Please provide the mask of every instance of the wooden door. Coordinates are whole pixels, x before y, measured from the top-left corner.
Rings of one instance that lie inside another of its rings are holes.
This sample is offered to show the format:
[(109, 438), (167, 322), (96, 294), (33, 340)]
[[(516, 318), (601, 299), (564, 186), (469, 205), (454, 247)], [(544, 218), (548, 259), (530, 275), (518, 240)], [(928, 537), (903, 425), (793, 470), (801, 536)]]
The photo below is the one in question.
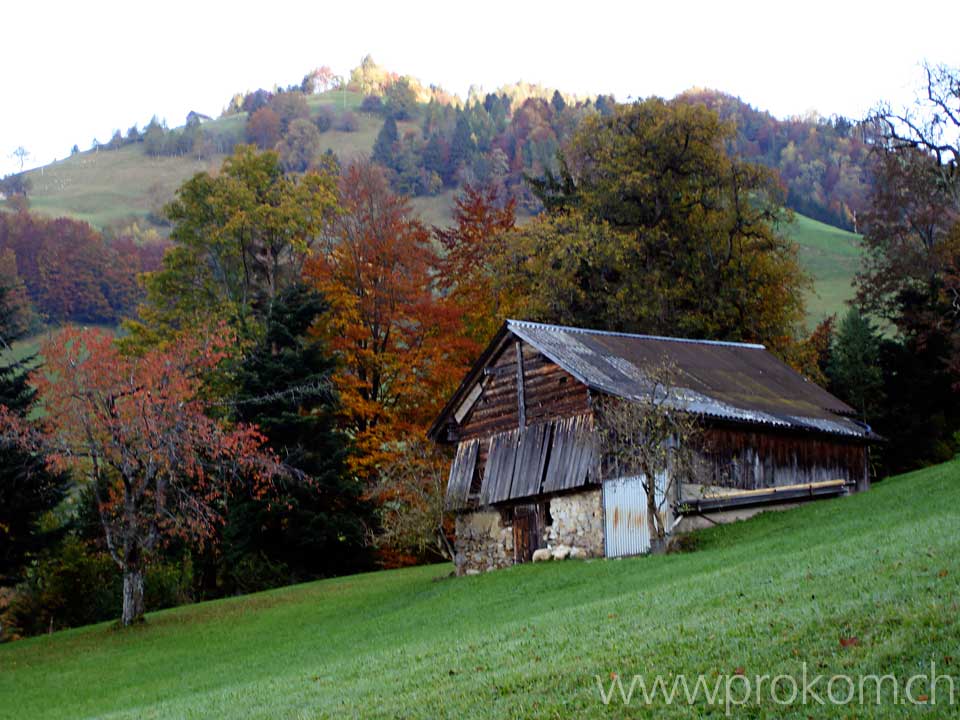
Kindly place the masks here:
[(534, 551), (543, 546), (543, 514), (539, 505), (530, 505), (528, 506), (519, 506), (514, 509), (513, 530), (515, 563), (531, 562)]

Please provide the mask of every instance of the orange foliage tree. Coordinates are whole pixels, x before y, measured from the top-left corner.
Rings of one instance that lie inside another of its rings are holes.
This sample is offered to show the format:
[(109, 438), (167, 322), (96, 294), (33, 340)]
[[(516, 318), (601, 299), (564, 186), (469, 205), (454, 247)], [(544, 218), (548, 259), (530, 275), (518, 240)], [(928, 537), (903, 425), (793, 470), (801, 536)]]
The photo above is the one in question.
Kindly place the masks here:
[(505, 234), (515, 226), (515, 200), (511, 198), (503, 200), (495, 186), (476, 187), (466, 184), (454, 208), (454, 226), (450, 228), (435, 228), (434, 233), (445, 251), (440, 267), (439, 285), (447, 303), (452, 305), (461, 323), (460, 333), (466, 346), (467, 364), (476, 358), (512, 309), (510, 298), (503, 290), (502, 284), (496, 282), (497, 259), (505, 252)]
[(304, 275), (332, 304), (318, 331), (326, 335), (341, 363), (337, 376), (347, 426), (354, 437), (356, 448), (352, 469), (372, 486), (379, 473), (397, 456), (405, 438), (422, 433), (439, 408), (446, 394), (461, 378), (464, 353), (456, 307), (439, 299), (436, 280), (440, 259), (427, 228), (413, 216), (408, 201), (392, 193), (381, 168), (363, 161), (346, 167), (340, 182), (341, 213), (331, 222), (325, 246), (308, 261)]
[(210, 333), (205, 340), (186, 337), (169, 349), (148, 351), (141, 357), (122, 356), (109, 333), (66, 328), (41, 347), (46, 366), (31, 377), (43, 400), (44, 415), (39, 430), (23, 425), (16, 415), (0, 406), (0, 436), (44, 452), (54, 470), (72, 470), (84, 478), (94, 493), (108, 552), (123, 573), (123, 625), (141, 620), (144, 612), (144, 568), (162, 541), (176, 536), (200, 543), (210, 538), (222, 519), (221, 508), (229, 481), (244, 477), (258, 494), (265, 491), (272, 476), (282, 470), (276, 459), (263, 449), (263, 437), (251, 426), (226, 427), (207, 416), (201, 394), (201, 374), (219, 364), (233, 339), (223, 332)]

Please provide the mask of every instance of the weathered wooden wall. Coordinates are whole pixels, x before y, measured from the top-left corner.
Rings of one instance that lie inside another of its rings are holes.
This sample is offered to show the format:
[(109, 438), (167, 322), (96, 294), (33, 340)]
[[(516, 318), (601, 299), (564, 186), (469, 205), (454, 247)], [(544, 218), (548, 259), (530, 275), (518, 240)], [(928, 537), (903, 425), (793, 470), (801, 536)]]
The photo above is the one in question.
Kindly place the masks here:
[(841, 479), (859, 483), (865, 475), (867, 464), (867, 450), (864, 445), (827, 437), (725, 428), (710, 428), (704, 434), (703, 463), (699, 480), (702, 484), (747, 490)]
[[(590, 409), (589, 389), (529, 345), (522, 344), (525, 424), (530, 425), (549, 419), (588, 413)], [(519, 418), (517, 358), (515, 345), (511, 341), (490, 365), (490, 372), (484, 377), (482, 394), (459, 428), (459, 439), (488, 438), (493, 434), (519, 428)], [(478, 472), (482, 475), (487, 459), (488, 443), (481, 441), (477, 463)]]

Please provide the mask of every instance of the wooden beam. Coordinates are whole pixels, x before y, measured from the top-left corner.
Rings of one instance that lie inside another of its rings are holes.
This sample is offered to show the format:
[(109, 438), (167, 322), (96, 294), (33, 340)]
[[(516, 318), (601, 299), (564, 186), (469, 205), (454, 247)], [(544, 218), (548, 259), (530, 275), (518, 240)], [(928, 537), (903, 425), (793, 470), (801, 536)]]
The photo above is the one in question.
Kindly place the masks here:
[(750, 490), (743, 490), (731, 492), (723, 492), (712, 495), (706, 495), (701, 499), (723, 499), (745, 497), (760, 496), (768, 494), (773, 495), (780, 493), (801, 490), (814, 490), (824, 488), (839, 487), (844, 485), (847, 481), (843, 479), (837, 479), (835, 480), (776, 486)]
[(525, 405), (524, 390), (524, 376), (523, 361), (522, 342), (518, 339), (515, 344), (517, 360), (517, 388), (518, 410), (518, 425), (522, 430), (526, 425)]

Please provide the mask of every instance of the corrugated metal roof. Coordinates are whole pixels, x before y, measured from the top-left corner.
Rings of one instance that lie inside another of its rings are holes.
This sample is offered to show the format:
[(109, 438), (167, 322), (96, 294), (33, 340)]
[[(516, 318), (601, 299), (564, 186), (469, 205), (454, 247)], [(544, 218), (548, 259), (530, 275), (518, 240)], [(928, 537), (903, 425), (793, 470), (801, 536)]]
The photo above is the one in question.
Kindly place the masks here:
[(608, 394), (629, 399), (644, 399), (650, 391), (642, 368), (667, 362), (677, 370), (671, 403), (688, 411), (720, 419), (864, 438), (872, 436), (869, 430), (849, 417), (854, 410), (834, 396), (808, 380), (771, 354), (762, 345), (625, 334), (513, 320), (507, 320), (507, 329), (531, 345), (589, 387)]

